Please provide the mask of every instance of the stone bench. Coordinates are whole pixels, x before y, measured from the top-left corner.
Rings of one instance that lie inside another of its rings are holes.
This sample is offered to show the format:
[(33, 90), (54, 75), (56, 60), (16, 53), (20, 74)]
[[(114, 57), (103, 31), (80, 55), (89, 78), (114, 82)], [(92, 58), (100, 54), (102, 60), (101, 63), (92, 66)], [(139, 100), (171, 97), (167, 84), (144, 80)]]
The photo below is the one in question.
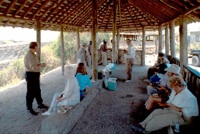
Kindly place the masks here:
[(94, 83), (93, 87), (94, 88), (90, 90), (82, 101), (71, 109), (64, 114), (60, 114), (56, 113), (49, 116), (45, 119), (43, 120), (41, 125), (42, 127), (42, 134), (66, 134), (70, 132), (71, 130), (76, 124), (79, 119), (83, 114), (85, 110), (87, 107), (99, 92), (100, 87), (101, 89), (102, 81), (98, 80), (98, 81)]

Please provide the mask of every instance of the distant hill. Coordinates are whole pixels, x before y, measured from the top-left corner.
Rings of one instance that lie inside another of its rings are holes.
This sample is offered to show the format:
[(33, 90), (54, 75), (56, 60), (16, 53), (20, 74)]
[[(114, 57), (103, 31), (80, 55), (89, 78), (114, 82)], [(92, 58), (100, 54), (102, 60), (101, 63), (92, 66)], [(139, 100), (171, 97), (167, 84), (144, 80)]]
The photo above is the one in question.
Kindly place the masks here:
[[(22, 56), (24, 56), (24, 55), (26, 52), (29, 46), (29, 42), (14, 41), (12, 40), (7, 40), (3, 41), (0, 41), (0, 70), (5, 67), (9, 64), (9, 62)], [(44, 42), (43, 41), (42, 46), (48, 44), (52, 43), (50, 42)]]

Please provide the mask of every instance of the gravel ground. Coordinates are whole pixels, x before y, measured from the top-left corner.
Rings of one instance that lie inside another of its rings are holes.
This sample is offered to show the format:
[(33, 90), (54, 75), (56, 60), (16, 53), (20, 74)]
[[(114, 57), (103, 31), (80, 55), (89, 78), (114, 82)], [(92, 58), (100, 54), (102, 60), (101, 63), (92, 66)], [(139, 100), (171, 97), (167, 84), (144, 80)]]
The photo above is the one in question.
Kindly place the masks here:
[[(105, 89), (101, 89), (100, 93), (99, 93), (88, 107), (84, 114), (70, 133), (71, 134), (80, 134), (78, 133), (87, 134), (128, 134), (133, 133), (130, 128), (129, 126), (130, 122), (130, 111), (137, 108), (146, 98), (147, 98), (145, 86), (146, 88), (146, 83), (141, 80), (146, 76), (147, 67), (135, 66), (133, 68), (133, 82), (131, 83), (124, 83), (124, 80), (126, 77), (124, 69), (124, 65), (119, 65), (112, 75), (113, 77), (118, 78), (116, 91), (109, 91)], [(130, 108), (132, 107), (133, 109)]]
[[(133, 109), (137, 109), (137, 106), (141, 104), (141, 101), (146, 100), (147, 97), (145, 88), (147, 84), (141, 80), (146, 76), (148, 66), (143, 67), (139, 66), (133, 66), (133, 83), (124, 83), (123, 81), (126, 77), (124, 69), (124, 65), (117, 66), (117, 70), (113, 72), (112, 77), (118, 78), (116, 91), (109, 91), (105, 89), (101, 89), (101, 91), (87, 108), (75, 127), (71, 130), (70, 134), (104, 134), (126, 134), (133, 133), (129, 127), (131, 106)], [(16, 86), (0, 91), (0, 103), (1, 107), (0, 112), (0, 134), (41, 134), (41, 123), (47, 116), (41, 116), (42, 110), (38, 116), (33, 116), (26, 111), (25, 99), (26, 93), (26, 83), (27, 82), (23, 81)], [(42, 96), (45, 104), (50, 104), (54, 93), (63, 91), (64, 85), (65, 84), (63, 75), (61, 73), (61, 68), (58, 68), (41, 77), (41, 84)], [(37, 111), (39, 111), (35, 100), (32, 107)], [(90, 69), (87, 70), (90, 71)]]

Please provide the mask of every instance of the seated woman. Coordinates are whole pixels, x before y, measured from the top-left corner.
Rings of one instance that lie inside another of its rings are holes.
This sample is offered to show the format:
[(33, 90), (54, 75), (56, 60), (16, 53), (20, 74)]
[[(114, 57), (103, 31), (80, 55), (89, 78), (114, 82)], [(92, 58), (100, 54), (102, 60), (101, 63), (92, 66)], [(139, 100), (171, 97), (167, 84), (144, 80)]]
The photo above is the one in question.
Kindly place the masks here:
[(158, 55), (158, 59), (156, 63), (155, 62), (154, 66), (149, 68), (147, 74), (147, 79), (151, 80), (150, 79), (150, 78), (153, 74), (154, 75), (155, 72), (158, 68), (159, 70), (159, 65), (162, 64), (167, 64), (165, 65), (169, 66), (169, 62), (170, 63), (168, 59), (166, 58), (164, 53), (160, 52)]
[(85, 96), (86, 88), (88, 87), (92, 87), (92, 82), (91, 84), (90, 78), (86, 71), (86, 67), (85, 67), (84, 63), (79, 63), (77, 68), (76, 75), (75, 75), (78, 81), (80, 88), (80, 101), (82, 101), (82, 100)]
[(171, 95), (170, 93), (169, 100), (165, 103), (161, 105), (165, 106), (165, 108), (161, 109), (157, 109), (152, 112), (146, 119), (138, 124), (131, 125), (131, 128), (135, 131), (146, 132), (150, 132), (158, 130), (164, 128), (164, 127), (173, 126), (175, 125), (175, 122), (177, 122), (181, 125), (189, 124), (190, 120), (192, 116), (198, 116), (199, 114), (198, 105), (196, 97), (187, 89), (186, 82), (179, 76), (173, 76), (169, 79), (170, 85), (170, 87), (173, 89)]
[(51, 104), (50, 108), (44, 113), (41, 115), (49, 115), (56, 111), (57, 110), (57, 106), (59, 105), (61, 106), (65, 106), (66, 108), (70, 108), (68, 107), (73, 106), (79, 103), (80, 101), (80, 93), (79, 88), (80, 90), (78, 82), (75, 76), (75, 71), (73, 67), (71, 66), (66, 66), (65, 69), (65, 73), (67, 81), (67, 83), (63, 92), (61, 93), (55, 93), (52, 101)]
[(164, 74), (166, 73), (165, 68), (166, 70), (167, 66), (166, 64), (160, 64), (158, 70), (157, 68), (157, 72), (156, 70), (154, 75), (150, 77), (150, 83), (159, 82), (159, 81)]
[(168, 91), (169, 87), (169, 83), (168, 82), (169, 78), (173, 76), (173, 75), (177, 75), (181, 76), (180, 72), (180, 68), (179, 66), (175, 64), (171, 64), (170, 67), (165, 69), (165, 71), (167, 71), (166, 73), (162, 75), (160, 80), (159, 83), (156, 84), (150, 83), (151, 84), (147, 86), (147, 94), (150, 95), (156, 93), (157, 93), (158, 90), (163, 90)]

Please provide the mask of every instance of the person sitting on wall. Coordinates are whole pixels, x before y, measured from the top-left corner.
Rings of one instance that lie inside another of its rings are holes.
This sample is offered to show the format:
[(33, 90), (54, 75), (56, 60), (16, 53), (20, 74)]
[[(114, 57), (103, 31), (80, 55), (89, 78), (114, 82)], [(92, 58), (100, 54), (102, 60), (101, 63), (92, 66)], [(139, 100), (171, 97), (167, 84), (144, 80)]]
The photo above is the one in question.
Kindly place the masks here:
[(146, 133), (156, 131), (165, 127), (172, 126), (176, 125), (175, 124), (175, 123), (179, 123), (181, 125), (185, 125), (190, 123), (192, 115), (193, 116), (198, 116), (199, 114), (198, 104), (197, 99), (188, 89), (186, 85), (186, 83), (181, 76), (173, 76), (169, 79), (170, 87), (172, 88), (172, 92), (169, 97), (169, 100), (165, 103), (161, 104), (165, 107), (162, 109), (157, 109), (152, 112), (147, 118), (138, 124), (135, 124), (131, 125), (131, 129), (135, 131)]
[(158, 54), (158, 59), (156, 63), (155, 62), (154, 66), (149, 68), (147, 74), (147, 79), (150, 80), (150, 78), (153, 74), (154, 75), (155, 72), (158, 68), (159, 70), (159, 65), (162, 64), (166, 64), (168, 66), (170, 62), (169, 61), (165, 56), (165, 54), (161, 52)]
[(80, 93), (79, 89), (80, 89), (78, 82), (75, 76), (75, 71), (73, 67), (68, 65), (68, 66), (65, 67), (65, 74), (67, 81), (64, 91), (61, 93), (55, 93), (52, 101), (51, 104), (50, 108), (45, 112), (41, 115), (50, 115), (56, 111), (58, 105), (63, 106), (67, 108), (68, 108), (77, 104), (80, 102)]
[(78, 81), (80, 88), (80, 101), (82, 101), (85, 96), (86, 88), (88, 87), (92, 87), (92, 84), (89, 76), (86, 71), (86, 67), (85, 67), (84, 63), (79, 63), (77, 68), (76, 75), (75, 75)]

